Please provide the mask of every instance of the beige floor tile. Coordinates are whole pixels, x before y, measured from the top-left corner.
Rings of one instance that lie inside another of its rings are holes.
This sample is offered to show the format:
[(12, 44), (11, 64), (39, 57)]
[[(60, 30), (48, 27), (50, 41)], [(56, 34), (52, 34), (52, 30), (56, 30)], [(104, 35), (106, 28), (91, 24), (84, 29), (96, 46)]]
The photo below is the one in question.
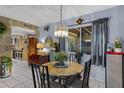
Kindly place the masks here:
[(97, 80), (91, 79), (89, 81), (89, 86), (92, 88), (96, 88), (97, 87), (98, 89), (99, 83)]
[[(32, 88), (34, 87), (33, 82), (31, 70), (29, 66), (28, 67), (28, 63), (20, 61), (15, 61), (17, 62), (13, 62), (13, 71), (11, 76), (6, 78), (0, 78), (0, 88), (4, 88), (2, 87), (8, 88), (6, 87), (13, 88)], [(97, 87), (103, 88), (104, 86), (104, 82), (100, 82), (96, 80), (92, 79), (90, 79), (90, 85), (89, 83), (90, 88), (99, 88)], [(78, 85), (76, 82), (74, 85)]]
[(19, 84), (12, 87), (15, 88), (26, 88), (28, 87), (23, 84)]
[(0, 82), (0, 88), (8, 88), (8, 87), (4, 82)]
[(26, 86), (34, 85), (33, 84), (33, 80), (29, 79), (31, 80), (28, 80), (21, 83), (24, 84)]
[(99, 82), (99, 88), (105, 88), (105, 83), (100, 81)]

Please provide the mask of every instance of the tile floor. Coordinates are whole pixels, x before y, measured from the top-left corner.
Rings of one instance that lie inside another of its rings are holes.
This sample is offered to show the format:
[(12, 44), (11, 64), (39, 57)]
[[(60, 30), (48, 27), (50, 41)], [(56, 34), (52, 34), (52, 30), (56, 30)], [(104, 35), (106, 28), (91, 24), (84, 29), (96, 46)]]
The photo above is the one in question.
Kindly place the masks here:
[[(32, 75), (30, 67), (29, 67), (27, 62), (25, 61), (21, 61), (13, 60), (13, 70), (11, 76), (6, 78), (0, 78), (0, 88), (33, 88), (33, 84)], [(103, 82), (90, 78), (90, 87), (93, 88), (104, 88), (104, 82)]]

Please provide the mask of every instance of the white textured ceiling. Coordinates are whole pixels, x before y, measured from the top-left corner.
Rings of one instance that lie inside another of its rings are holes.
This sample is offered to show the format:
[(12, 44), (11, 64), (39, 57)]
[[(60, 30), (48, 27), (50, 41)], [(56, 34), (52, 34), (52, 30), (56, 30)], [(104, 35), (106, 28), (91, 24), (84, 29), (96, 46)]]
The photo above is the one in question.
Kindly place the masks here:
[[(56, 5), (29, 5), (25, 6), (27, 5), (0, 5), (0, 15), (3, 16), (9, 17), (15, 19), (30, 23), (35, 25), (39, 25), (38, 26), (53, 22), (59, 21), (60, 19), (60, 6)], [(100, 6), (96, 5), (65, 5), (67, 6), (63, 6), (63, 19), (66, 19), (78, 16), (85, 14), (94, 12), (102, 10), (109, 8), (114, 7), (113, 5), (98, 5)]]

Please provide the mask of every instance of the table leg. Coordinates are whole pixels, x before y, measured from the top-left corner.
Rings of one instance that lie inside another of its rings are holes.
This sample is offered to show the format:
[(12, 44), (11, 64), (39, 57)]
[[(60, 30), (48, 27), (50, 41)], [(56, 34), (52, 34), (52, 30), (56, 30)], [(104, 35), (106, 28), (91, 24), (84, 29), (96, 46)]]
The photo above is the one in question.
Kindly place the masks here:
[(71, 76), (65, 77), (63, 87), (65, 88), (69, 87), (74, 80), (75, 79), (77, 78), (77, 75), (75, 75)]

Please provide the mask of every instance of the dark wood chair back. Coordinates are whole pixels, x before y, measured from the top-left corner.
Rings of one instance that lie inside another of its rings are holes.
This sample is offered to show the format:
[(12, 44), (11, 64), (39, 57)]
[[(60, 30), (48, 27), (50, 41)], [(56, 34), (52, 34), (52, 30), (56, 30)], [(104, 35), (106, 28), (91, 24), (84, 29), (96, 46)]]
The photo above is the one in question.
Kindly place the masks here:
[(91, 58), (89, 61), (85, 63), (84, 73), (83, 78), (82, 84), (82, 88), (89, 88), (89, 79), (91, 66)]
[(39, 59), (42, 64), (45, 63), (49, 62), (50, 61), (49, 56), (50, 55), (46, 55), (42, 56), (39, 56), (39, 57), (38, 61)]
[(48, 68), (49, 67), (40, 65), (36, 64), (32, 64), (31, 62), (30, 66), (31, 65), (32, 74), (33, 78), (34, 88), (50, 88), (50, 85), (49, 76)]
[(29, 56), (29, 64), (34, 64), (32, 63), (37, 64), (38, 64), (37, 60), (37, 56), (36, 55), (33, 55)]
[(34, 54), (29, 57), (29, 60), (30, 58), (29, 63), (40, 64), (46, 63), (50, 61), (49, 56), (50, 55), (43, 55), (45, 56)]

